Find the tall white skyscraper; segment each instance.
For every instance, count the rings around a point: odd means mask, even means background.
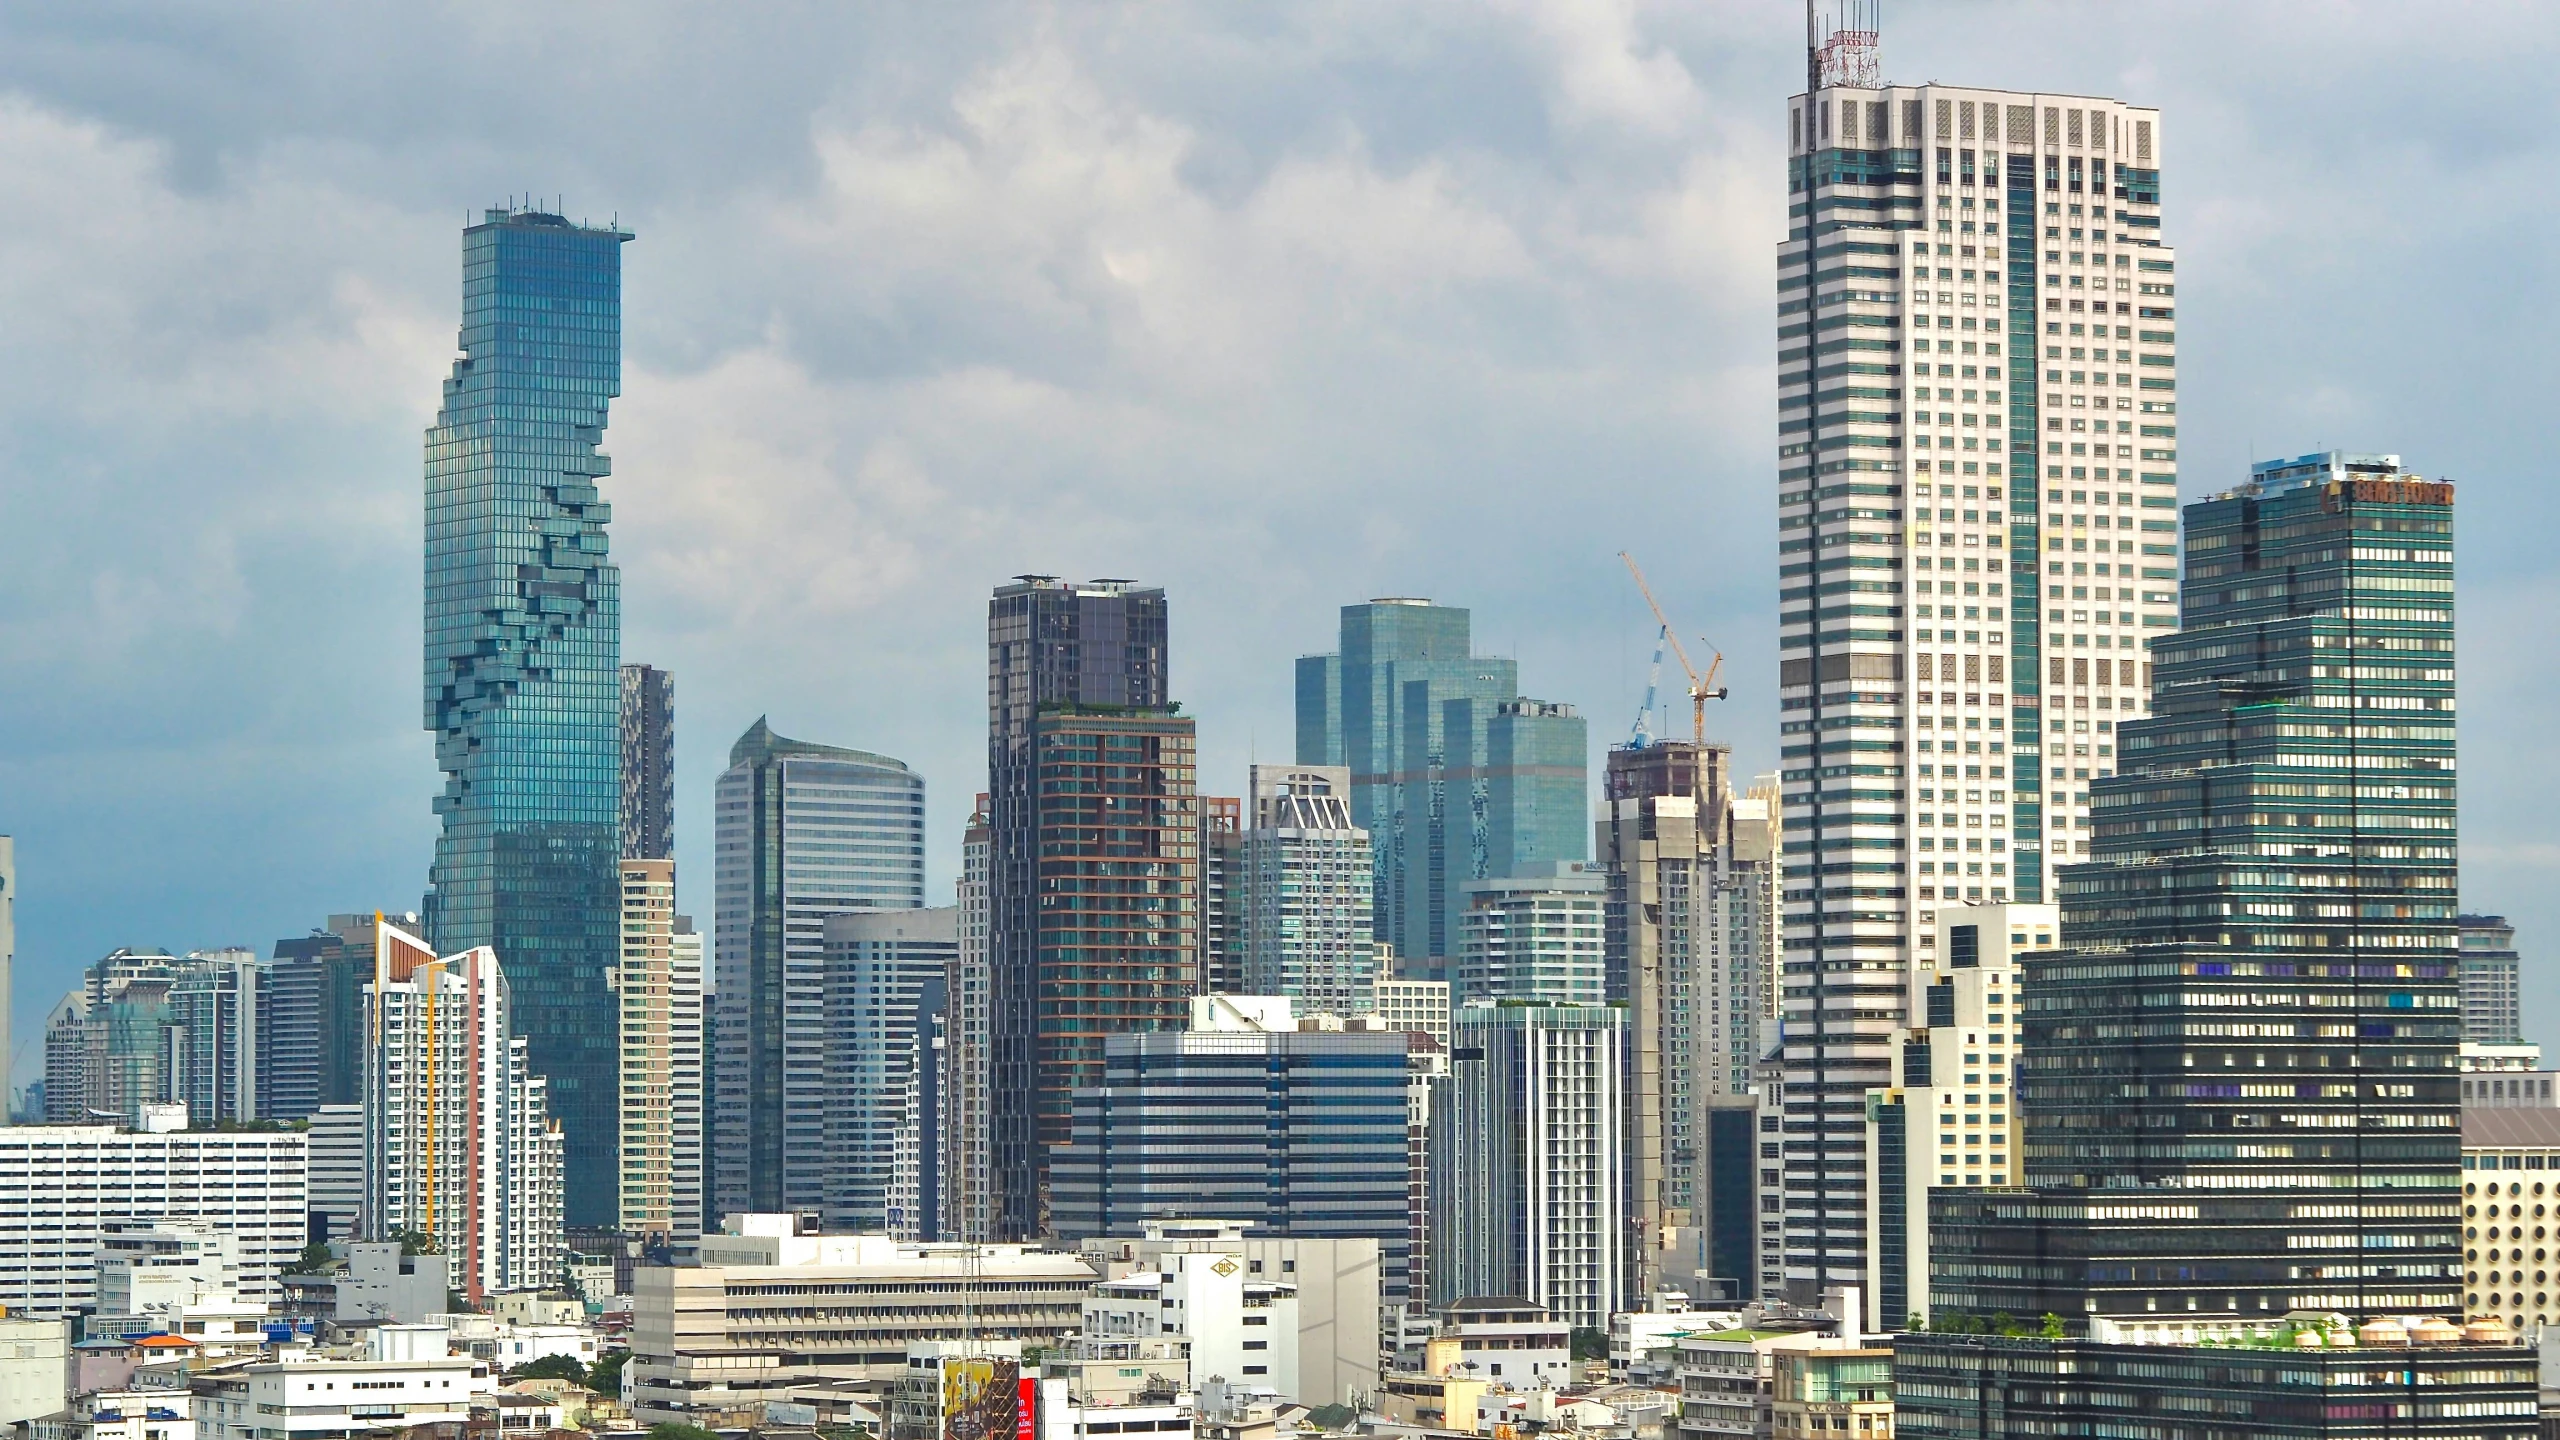
[[[694,929],[690,916],[676,915],[671,955],[671,1111],[673,1126],[673,1234],[680,1239],[700,1235],[703,1229],[707,1089],[705,1033],[706,1018],[704,937]]]
[[[1871,43],[1818,50],[1808,92],[1789,100],[1789,230],[1779,250],[1780,522],[1785,1272],[1797,1294],[1861,1280],[1864,1266],[1862,1116],[1865,1092],[1892,1085],[1889,1036],[1905,1016],[1908,977],[1939,905],[2049,901],[2051,866],[2088,854],[2088,781],[2112,772],[2115,724],[2143,713],[2148,681],[2143,640],[2176,624],[2174,258],[2161,233],[2159,112],[2106,98],[1878,82]]]
[[[440,958],[424,943],[389,925],[380,927],[367,1004],[363,1099],[365,1192],[361,1225],[367,1235],[390,1237],[411,1229],[430,1237],[452,1262],[454,1285],[475,1302],[490,1291],[544,1286],[557,1279],[563,1254],[563,1143],[560,1126],[549,1114],[547,1080],[530,1072],[527,1041],[514,1033],[513,992],[494,951],[485,945]]]

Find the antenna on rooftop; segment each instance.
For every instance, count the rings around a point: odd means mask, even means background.
[[[1810,91],[1828,87],[1875,88],[1881,84],[1880,45],[1880,16],[1882,0],[1832,0],[1828,12],[1817,15],[1816,0],[1807,0],[1808,83]]]

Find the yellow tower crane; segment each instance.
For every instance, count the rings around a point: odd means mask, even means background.
[[[1704,710],[1707,699],[1728,699],[1730,689],[1716,685],[1721,668],[1723,655],[1710,644],[1712,657],[1709,671],[1702,677],[1691,661],[1650,588],[1642,570],[1629,552],[1621,551],[1619,557],[1627,567],[1665,634],[1669,638],[1673,653],[1686,674],[1693,715],[1693,740],[1704,743]]]

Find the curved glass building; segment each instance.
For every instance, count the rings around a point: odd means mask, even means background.
[[[446,782],[434,805],[442,821],[424,917],[441,952],[492,946],[516,987],[515,1023],[566,1133],[567,1224],[611,1226],[617,1204],[618,1038],[609,974],[619,958],[619,575],[608,554],[609,509],[598,487],[611,465],[599,447],[619,380],[620,247],[632,235],[534,210],[491,210],[464,234],[464,305],[459,347],[435,425],[426,433],[424,714]]]

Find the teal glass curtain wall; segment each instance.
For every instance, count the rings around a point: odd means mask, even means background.
[[[515,1022],[566,1135],[566,1224],[609,1227],[616,1211],[618,1033],[608,978],[619,946],[619,575],[608,554],[609,507],[597,487],[611,467],[599,447],[620,377],[620,246],[631,234],[530,210],[493,210],[464,233],[464,298],[460,348],[425,446],[425,718],[444,778],[426,919],[440,951],[491,944],[512,982]]]

